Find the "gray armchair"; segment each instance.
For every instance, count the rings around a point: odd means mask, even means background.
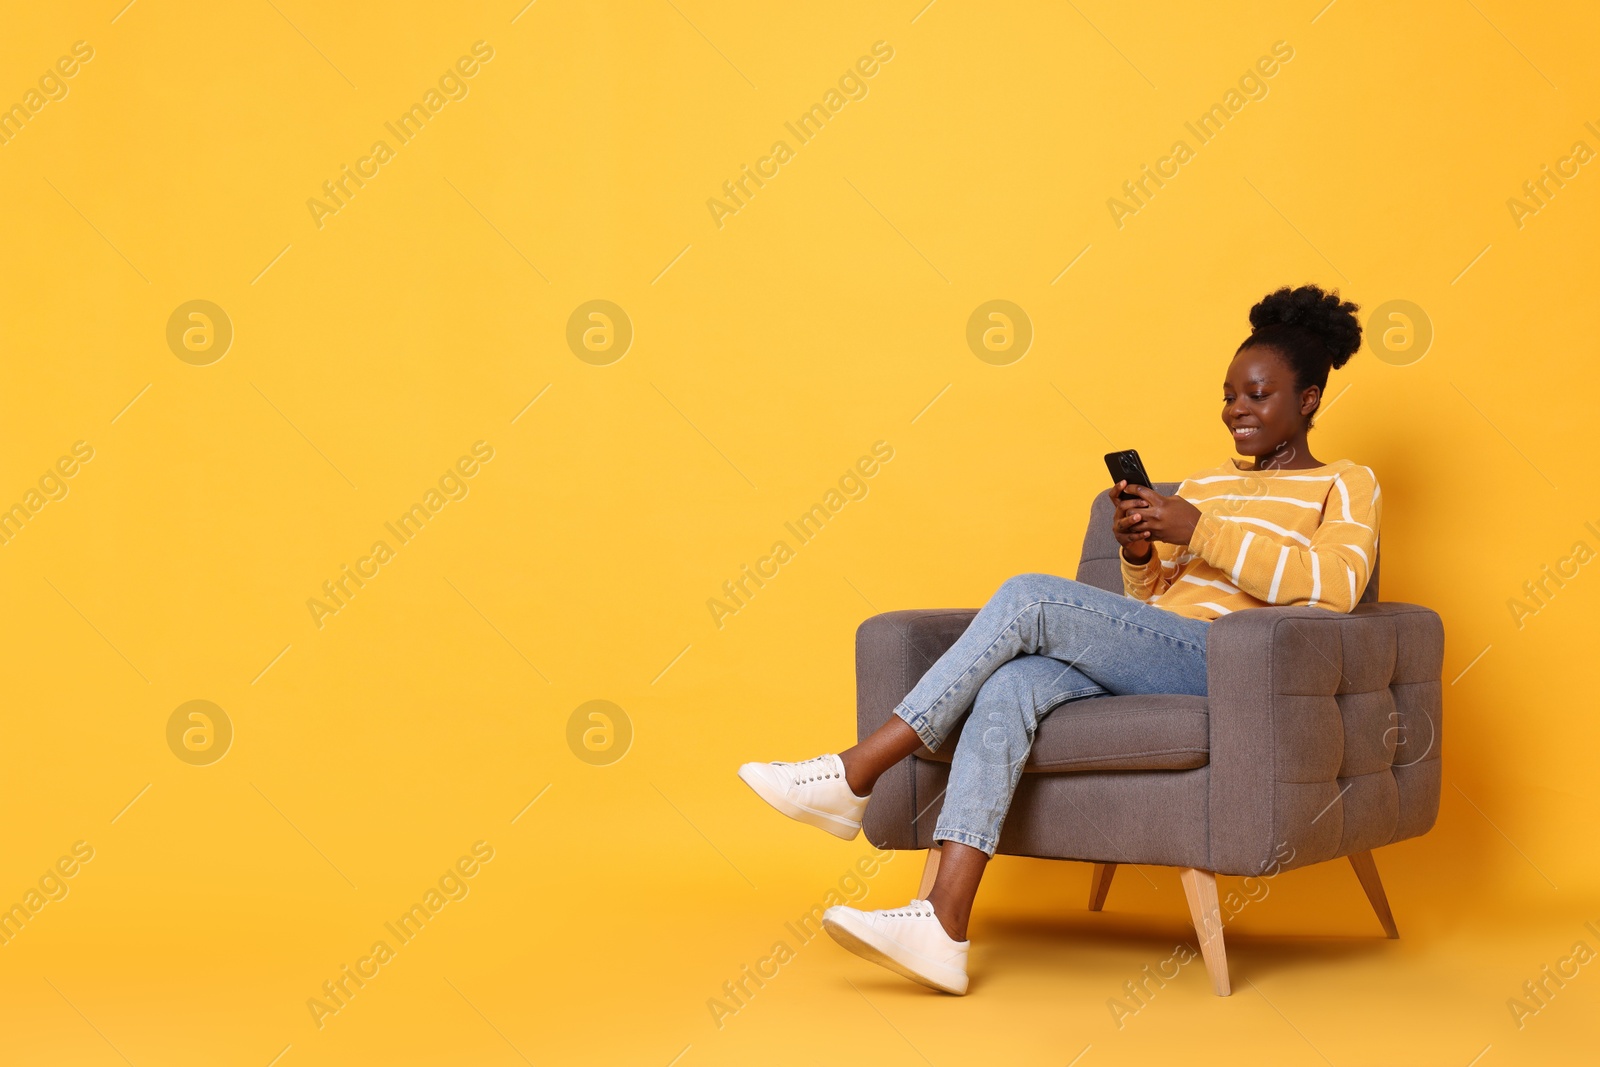
[[[1208,695],[1106,696],[1067,702],[1043,718],[998,845],[998,853],[1093,862],[1089,907],[1099,911],[1120,863],[1177,866],[1215,993],[1230,994],[1216,875],[1268,877],[1280,871],[1347,856],[1389,938],[1398,937],[1371,850],[1427,832],[1435,822],[1440,799],[1443,626],[1435,611],[1411,604],[1378,602],[1377,561],[1359,606],[1347,615],[1316,607],[1269,607],[1235,612],[1213,621],[1207,638]],[[858,733],[863,738],[882,725],[905,694],[966,628],[976,609],[894,611],[869,618],[857,631]],[[865,834],[880,848],[929,850],[920,896],[930,889],[940,856],[931,839],[948,777],[953,741],[934,754],[924,747],[881,776],[864,815]],[[1118,547],[1110,528],[1111,501],[1102,492],[1095,496],[1076,579],[1121,593]],[[1178,482],[1155,484],[1164,496],[1176,492]]]

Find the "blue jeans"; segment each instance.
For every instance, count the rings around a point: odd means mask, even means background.
[[[951,648],[938,659],[893,711],[915,730],[929,749],[937,751],[970,706],[972,712],[961,731],[933,840],[965,843],[992,856],[1040,720],[1061,703],[1086,697],[1133,694],[1207,694],[1206,620],[1189,618],[1130,597],[1071,580],[1044,574],[1024,574],[1006,580]]]

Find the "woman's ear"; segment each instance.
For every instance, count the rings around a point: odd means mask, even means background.
[[[1301,414],[1308,417],[1320,404],[1321,390],[1318,386],[1312,385],[1302,392]]]

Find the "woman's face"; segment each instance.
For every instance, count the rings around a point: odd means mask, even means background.
[[[1297,392],[1292,369],[1278,351],[1266,345],[1255,345],[1236,354],[1229,367],[1225,378],[1222,417],[1241,456],[1270,457],[1303,434],[1307,425],[1306,415],[1315,407],[1319,393],[1316,385]]]

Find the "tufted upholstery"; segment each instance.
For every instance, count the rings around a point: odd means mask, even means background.
[[[1204,697],[1097,696],[1058,708],[1042,721],[998,845],[1001,853],[1094,861],[1169,865],[1237,875],[1260,874],[1276,862],[1286,869],[1362,852],[1426,832],[1436,820],[1440,797],[1442,623],[1437,613],[1417,605],[1377,602],[1377,565],[1360,604],[1348,615],[1316,607],[1274,607],[1238,611],[1212,622],[1208,637],[1208,694]],[[897,611],[867,619],[857,632],[858,732],[863,738],[883,724],[901,698],[963,631],[975,612],[969,609]],[[880,848],[929,848],[949,771],[948,746],[941,756],[921,750],[881,777],[866,811],[863,829]],[[1115,540],[1109,530],[1110,501],[1100,492],[1095,499],[1076,579],[1121,592]],[[1169,495],[1178,483],[1155,485]]]
[[[1233,874],[1260,873],[1284,843],[1295,849],[1289,868],[1365,851],[1428,831],[1436,819],[1440,797],[1442,624],[1437,613],[1409,604],[1363,604],[1347,616],[1312,607],[1252,609],[1217,619],[1208,638],[1208,702],[1211,723],[1208,869]]]

